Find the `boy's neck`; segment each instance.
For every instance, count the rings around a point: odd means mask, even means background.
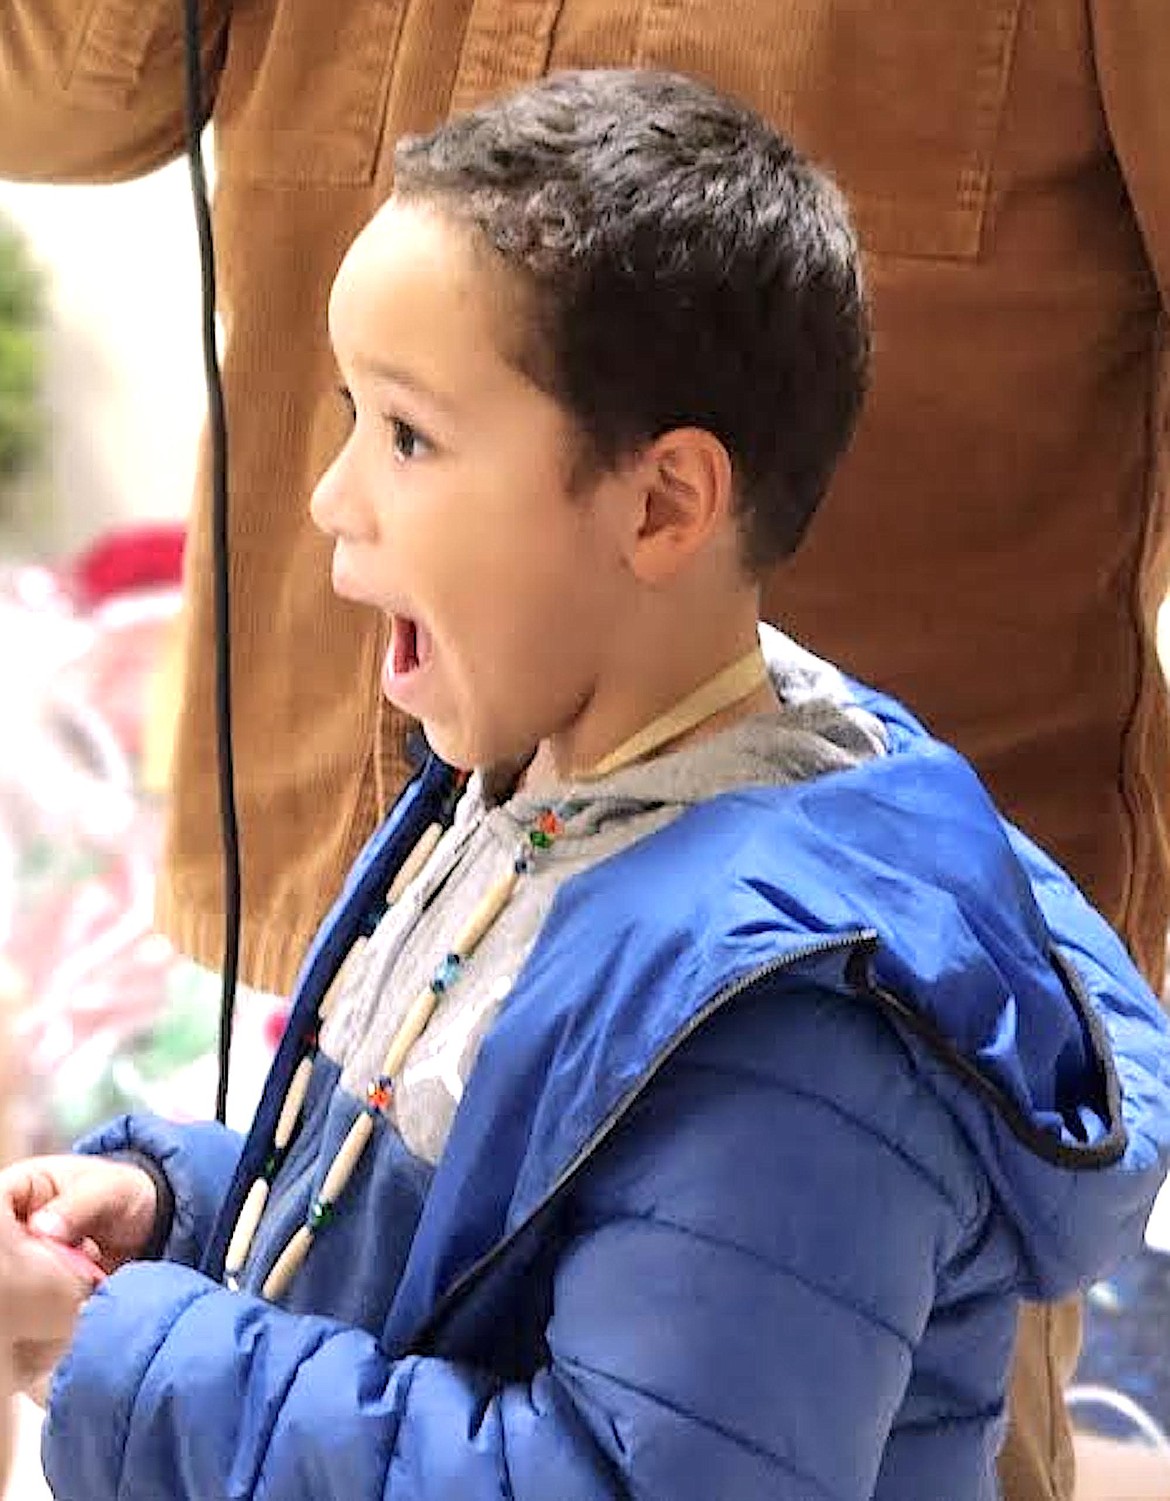
[[[619,767],[605,765],[615,756],[624,765],[676,751],[686,745],[708,737],[745,718],[778,709],[777,695],[760,663],[757,623],[753,618],[748,627],[725,632],[721,640],[703,640],[684,658],[675,653],[638,654],[618,688],[611,684],[599,688],[588,706],[566,733],[550,737],[540,745],[521,778],[521,785],[530,792],[606,773]],[[639,750],[637,739],[649,726],[650,732],[644,750]]]

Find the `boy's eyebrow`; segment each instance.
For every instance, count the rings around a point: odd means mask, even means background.
[[[434,389],[412,372],[381,358],[358,355],[354,359],[354,365],[362,374],[391,381],[432,403],[448,414],[454,410],[450,399]]]

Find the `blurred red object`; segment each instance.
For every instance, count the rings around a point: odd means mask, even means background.
[[[177,585],[181,582],[185,529],[180,524],[152,523],[124,528],[99,539],[73,561],[65,573],[71,592],[82,609],[91,609],[112,597],[136,591]]]
[[[13,1030],[25,1070],[28,1146],[58,1143],[123,1102],[122,1079],[165,1056],[167,1068],[179,1067],[203,1041],[173,1009],[190,992],[182,962],[152,924],[153,887],[161,824],[159,783],[148,775],[151,715],[160,701],[157,690],[180,603],[183,531],[173,525],[148,525],[115,532],[59,566],[0,566],[0,692],[6,701],[8,732],[0,746],[0,984],[20,1006]]]

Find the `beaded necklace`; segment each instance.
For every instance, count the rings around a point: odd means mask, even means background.
[[[304,1221],[282,1249],[263,1283],[262,1295],[273,1302],[285,1293],[317,1237],[335,1218],[338,1202],[372,1138],[377,1121],[391,1107],[395,1082],[411,1049],[422,1036],[440,1002],[461,977],[470,958],[510,900],[518,882],[563,832],[563,822],[554,808],[543,808],[523,832],[511,866],[482,898],[406,1014],[390,1042],[377,1075],[366,1085],[365,1103],[332,1160]],[[641,729],[577,779],[594,781],[645,757],[753,694],[767,680],[767,669],[758,646]],[[342,966],[322,1000],[280,1110],[265,1165],[249,1189],[233,1231],[225,1259],[224,1280],[229,1289],[237,1290],[274,1180],[298,1126],[311,1079],[320,1030],[341,991]],[[438,821],[428,827],[402,865],[386,895],[389,907],[424,867],[444,830]]]

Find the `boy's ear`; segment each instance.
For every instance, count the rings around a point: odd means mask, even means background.
[[[639,472],[642,500],[638,533],[632,540],[631,568],[641,582],[652,585],[668,582],[702,550],[716,540],[724,540],[733,529],[733,468],[726,447],[712,433],[700,427],[674,429],[660,436],[640,455]]]

